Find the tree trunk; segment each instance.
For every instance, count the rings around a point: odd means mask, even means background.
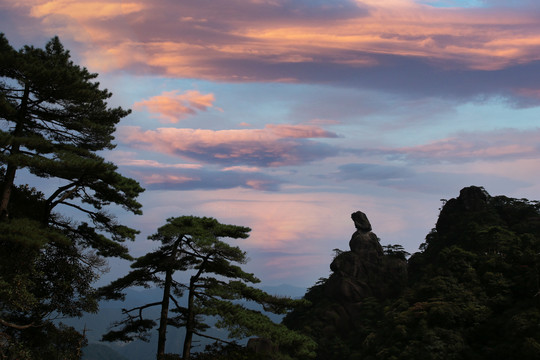
[[[164,356],[165,352],[166,335],[167,327],[169,304],[170,292],[172,280],[172,270],[168,269],[166,272],[162,303],[161,308],[160,320],[158,332],[158,339],[157,360],[160,360]]]
[[[196,284],[200,277],[205,271],[207,263],[212,255],[211,253],[205,256],[201,264],[197,273],[190,278],[190,282],[188,291],[188,305],[187,310],[186,329],[186,333],[183,350],[183,360],[190,360],[190,353],[192,342],[193,335],[195,330],[195,316],[194,301]]]
[[[17,165],[13,164],[12,162],[8,162],[0,202],[0,221],[8,218],[8,206],[10,199],[12,186],[14,185],[14,181],[17,169]],[[25,84],[24,92],[20,107],[17,116],[17,123],[12,136],[17,137],[21,135],[24,127],[24,123],[26,119],[29,94],[29,85]],[[17,140],[10,150],[10,157],[19,153],[20,146]]]
[[[195,325],[195,315],[193,307],[194,307],[194,300],[195,284],[198,277],[191,276],[188,295],[187,320],[186,323],[186,333],[184,342],[183,353],[183,360],[190,360],[190,354],[194,329]]]

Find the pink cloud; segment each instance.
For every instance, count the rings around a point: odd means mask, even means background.
[[[315,126],[307,125],[268,125],[262,129],[250,129],[222,130],[162,128],[145,131],[138,127],[121,127],[119,137],[122,142],[136,148],[154,151],[209,163],[219,163],[231,166],[239,165],[258,166],[278,166],[298,164],[336,155],[338,150],[326,144],[315,142],[308,139],[324,137],[329,138],[338,136]]]
[[[163,122],[176,123],[189,115],[193,115],[200,111],[205,111],[212,107],[215,100],[213,93],[203,94],[196,90],[189,90],[179,94],[177,89],[172,91],[164,92],[157,96],[152,97],[146,100],[137,102],[133,105],[135,110],[147,110]]]
[[[260,169],[256,167],[244,166],[230,166],[232,167],[227,167],[222,169],[222,171],[230,171],[249,172],[259,172],[260,170]]]
[[[337,84],[413,96],[469,99],[504,98],[519,106],[538,105],[540,98],[534,94],[540,87],[540,24],[537,20],[540,7],[532,1],[507,7],[504,2],[490,3],[481,8],[440,8],[409,0],[376,1],[372,0],[340,0],[323,2],[299,0],[256,1],[232,0],[225,2],[198,0],[144,2],[140,0],[106,2],[99,0],[23,0],[9,3],[2,8],[4,17],[18,16],[16,22],[26,33],[43,34],[57,34],[73,44],[86,67],[100,73],[116,71],[173,78],[194,78],[215,81],[243,82],[260,81]],[[174,114],[158,114],[157,118],[167,122],[179,120]],[[200,110],[186,106],[179,113]],[[531,89],[523,93],[514,89]]]
[[[385,200],[367,195],[355,195],[325,192],[309,193],[261,193],[246,189],[232,193],[226,190],[210,194],[199,194],[204,201],[199,207],[201,211],[223,219],[230,223],[246,223],[253,229],[250,238],[246,240],[249,245],[265,251],[280,251],[305,255],[322,250],[330,255],[333,248],[346,248],[354,229],[354,225],[350,219],[350,213],[361,210],[366,212],[377,234],[387,241],[391,241],[390,237],[398,237],[407,226],[414,215],[408,214],[406,209]],[[339,243],[330,244],[331,239],[340,239]],[[417,207],[412,200],[408,208]]]
[[[164,168],[185,169],[199,169],[203,166],[200,164],[170,164],[162,163],[155,161],[151,160],[135,159],[126,159],[118,161],[118,165],[135,166],[143,167],[160,168]]]
[[[52,0],[35,4],[40,1],[32,1],[27,4],[31,6],[30,11],[30,15],[37,18],[41,18],[53,15],[63,15],[82,20],[101,19],[113,18],[139,12],[146,8],[143,3],[135,1],[131,2],[123,1],[94,1]]]
[[[87,53],[88,63],[101,65],[98,71],[132,68],[136,71],[143,64],[162,74],[171,76],[237,80],[257,80],[242,72],[241,63],[234,67],[226,66],[227,62],[248,60],[260,63],[314,63],[322,61],[329,63],[363,67],[375,66],[380,61],[370,55],[390,54],[456,62],[470,69],[500,69],[510,64],[527,62],[540,59],[540,26],[535,12],[528,9],[510,8],[477,10],[436,8],[411,1],[338,1],[322,5],[317,3],[309,4],[303,1],[251,1],[231,0],[223,4],[201,0],[193,1],[123,2],[52,0],[40,3],[30,2],[12,6],[27,6],[32,18],[43,20],[60,15],[76,20],[88,33],[101,35],[95,37],[99,51],[95,47]],[[116,24],[120,20],[131,29],[122,36],[103,36],[117,31]],[[295,81],[289,74],[278,78]],[[114,61],[102,61],[110,57],[119,58]],[[62,36],[70,36],[67,30]]]
[[[265,127],[277,136],[283,138],[330,138],[337,137],[337,135],[331,132],[325,130],[319,127],[312,125],[274,125],[270,124]]]
[[[395,150],[388,150],[387,153],[407,159],[415,161],[457,162],[483,160],[521,159],[536,158],[540,157],[540,128],[534,130],[522,131],[513,129],[509,129],[480,133],[461,133],[453,137],[432,142],[428,144],[410,147],[402,148]]]
[[[119,162],[134,178],[143,183],[143,186],[149,190],[170,190],[191,191],[199,189],[211,190],[237,188],[247,188],[259,191],[275,191],[279,189],[283,181],[273,176],[264,173],[257,168],[242,166],[236,166],[220,169],[210,166],[204,166],[192,164],[165,164],[150,160],[132,160]]]
[[[142,179],[146,184],[167,183],[183,183],[192,181],[196,181],[201,180],[198,178],[185,176],[166,174],[150,174],[146,175],[141,175]]]

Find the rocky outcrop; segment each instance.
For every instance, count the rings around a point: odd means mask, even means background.
[[[385,255],[378,238],[372,231],[371,225],[367,217],[363,212],[358,211],[350,215],[357,229],[349,243],[350,250],[339,254],[330,265],[332,273],[326,284],[326,292],[327,296],[341,303],[356,303],[367,297],[374,297],[381,299],[397,295],[406,281],[406,261],[393,256]]]
[[[324,331],[328,333],[335,332],[346,333],[361,323],[362,319],[359,315],[362,310],[363,301],[367,298],[373,297],[382,300],[399,295],[406,284],[407,278],[406,259],[385,254],[377,236],[372,231],[371,225],[366,215],[360,211],[351,214],[356,230],[353,234],[349,243],[350,251],[345,251],[338,254],[330,265],[332,273],[324,285],[324,296],[329,300],[327,306],[322,315],[325,325]]]

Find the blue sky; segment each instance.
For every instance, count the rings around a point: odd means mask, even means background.
[[[463,186],[480,185],[493,195],[538,199],[540,167],[540,20],[540,5],[532,1],[472,1],[352,0],[232,0],[225,3],[205,0],[145,2],[140,1],[0,0],[0,29],[16,48],[28,44],[42,47],[51,36],[58,35],[77,62],[100,74],[99,81],[114,94],[110,105],[134,109],[118,126],[115,150],[102,155],[119,165],[122,174],[138,179],[147,190],[141,197],[144,215],[137,217],[119,213],[121,220],[141,230],[140,238],[130,246],[136,257],[156,247],[144,239],[172,216],[190,215],[213,216],[222,222],[252,227],[251,237],[238,243],[251,256],[247,268],[268,284],[312,285],[319,277],[328,275],[333,248],[347,249],[354,227],[349,215],[359,209],[367,214],[382,244],[400,244],[413,253],[436,222],[441,199],[456,197]],[[110,278],[126,270],[126,265],[114,262]]]

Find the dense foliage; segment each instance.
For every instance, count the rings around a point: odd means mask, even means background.
[[[97,311],[97,298],[92,285],[102,270],[107,256],[131,257],[122,242],[135,239],[136,231],[117,222],[105,209],[110,205],[117,205],[135,214],[141,214],[141,206],[135,199],[142,190],[137,182],[119,174],[115,165],[96,155],[97,151],[111,149],[115,125],[130,112],[119,108],[109,108],[106,101],[111,95],[108,91],[99,89],[99,83],[92,81],[98,76],[74,64],[58,38],[51,39],[43,49],[26,46],[20,50],[13,49],[3,34],[0,34],[0,323],[0,357],[18,359],[79,359],[85,342],[84,335],[52,321],[62,317],[78,317],[83,313]],[[81,213],[81,221],[76,221],[65,214]],[[30,187],[28,182],[39,188]]]
[[[318,359],[539,359],[540,353],[540,206],[538,202],[501,196],[492,197],[480,187],[470,187],[462,190],[460,196],[445,203],[436,226],[427,236],[420,252],[413,254],[408,261],[408,283],[399,296],[384,299],[366,298],[358,305],[361,310],[350,317],[355,329],[347,334],[318,337],[314,328],[322,329],[325,325],[317,323],[318,313],[332,307],[332,302],[325,294],[325,278],[310,289],[305,297],[314,305],[294,312],[287,317],[286,323],[293,328],[301,329],[316,339],[319,345]]]

